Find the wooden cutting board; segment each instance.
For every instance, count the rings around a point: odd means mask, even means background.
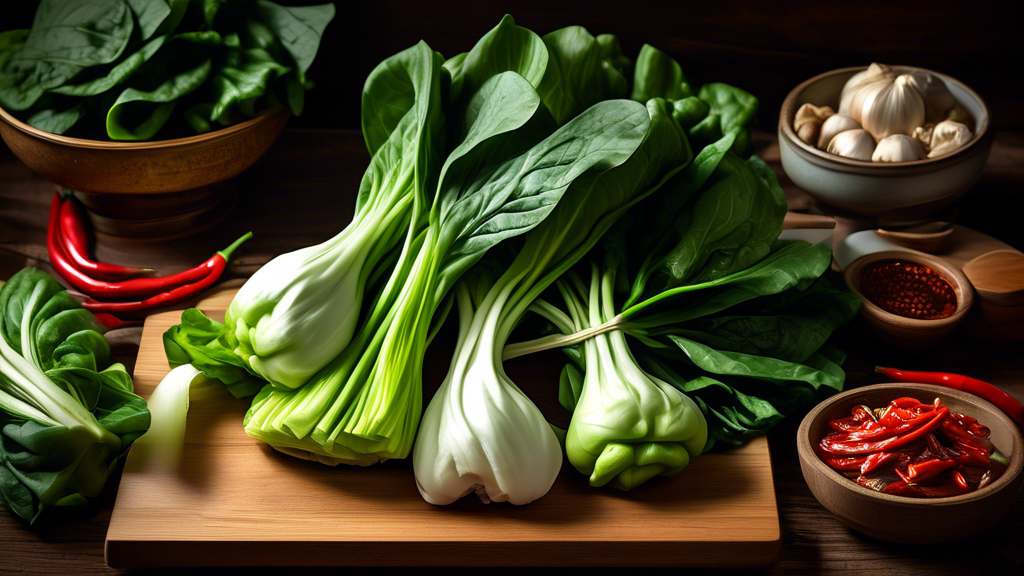
[[[427,504],[417,492],[410,460],[392,461],[369,468],[325,466],[283,455],[245,434],[241,423],[250,401],[235,399],[218,384],[192,389],[183,459],[178,470],[153,470],[128,455],[106,539],[106,563],[118,568],[212,565],[519,565],[592,566],[625,565],[767,566],[779,558],[780,528],[767,441],[761,436],[742,448],[699,456],[683,473],[671,479],[657,478],[630,492],[591,488],[584,477],[566,463],[548,495],[528,505],[482,504],[472,495],[444,508]],[[566,414],[557,404],[558,353],[544,353],[507,362],[508,375],[559,425],[566,425]],[[146,399],[169,370],[162,348],[161,334],[180,319],[180,310],[147,318],[134,375],[136,391]],[[424,381],[424,405],[442,380],[448,366],[444,333],[428,353]],[[219,321],[236,290],[223,290],[203,300],[198,307]]]

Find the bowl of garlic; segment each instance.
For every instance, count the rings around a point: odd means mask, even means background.
[[[980,177],[991,147],[993,133],[987,106],[971,88],[950,77],[927,69],[873,63],[869,66],[838,69],[809,79],[792,90],[782,105],[778,133],[782,166],[793,182],[820,203],[870,216],[899,214],[917,218],[943,208],[962,196]]]

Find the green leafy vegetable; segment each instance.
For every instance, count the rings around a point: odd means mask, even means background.
[[[364,93],[364,134],[372,159],[361,182],[354,221],[335,237],[319,245],[278,256],[254,274],[234,298],[227,313],[224,326],[206,319],[197,309],[184,312],[181,326],[171,328],[165,336],[165,348],[175,365],[191,362],[211,376],[223,380],[238,397],[251,394],[255,375],[284,390],[300,387],[345,349],[356,330],[364,289],[372,276],[382,274],[381,265],[390,252],[428,224],[422,207],[427,201],[426,181],[433,169],[434,151],[443,129],[440,90],[440,57],[423,42],[382,62],[369,76]]]
[[[844,375],[839,363],[829,358],[825,341],[835,329],[852,318],[860,304],[855,297],[838,291],[819,278],[832,259],[826,246],[776,240],[786,211],[781,189],[771,170],[756,156],[744,162],[729,152],[730,141],[721,141],[702,150],[693,164],[654,196],[639,205],[604,239],[601,283],[592,282],[591,299],[598,285],[605,302],[611,302],[610,288],[617,272],[634,278],[618,287],[630,296],[621,307],[610,307],[588,324],[544,301],[533,307],[568,337],[550,337],[507,347],[506,358],[556,345],[574,345],[585,340],[586,351],[569,350],[572,361],[562,374],[559,397],[564,405],[577,410],[589,378],[608,382],[607,366],[640,364],[644,373],[693,397],[708,420],[708,449],[716,442],[735,445],[773,426],[782,416],[807,405],[829,391],[842,390]],[[634,337],[614,359],[593,366],[591,340],[611,339],[608,333]],[[653,233],[662,234],[665,219],[671,220],[671,232],[644,244],[624,241],[646,222],[654,221]],[[563,287],[561,293],[571,311],[585,291]],[[594,452],[576,448],[581,471],[593,474],[586,455]],[[648,478],[654,468],[644,474],[632,473],[623,484],[628,487]],[[622,448],[621,462],[628,461],[629,450]]]
[[[608,228],[636,201],[649,194],[690,161],[691,154],[684,134],[671,118],[663,101],[654,99],[646,105],[647,130],[639,147],[621,164],[591,178],[576,180],[545,221],[527,234],[522,249],[496,282],[478,282],[465,294],[459,293],[460,327],[459,343],[446,379],[426,409],[413,456],[418,488],[428,502],[444,505],[474,491],[483,499],[525,504],[546,494],[561,465],[559,440],[532,402],[509,380],[500,363],[500,352],[511,332],[533,300],[594,246]],[[613,101],[596,105],[585,113],[623,101]],[[465,297],[477,293],[470,303]]]
[[[120,0],[97,0],[81,1],[43,0],[39,7],[25,44],[10,57],[0,73],[0,103],[6,108],[17,111],[28,109],[48,90],[59,86],[79,73],[83,68],[110,63],[117,59],[128,45],[134,25],[132,15],[125,3]]]
[[[56,133],[95,139],[144,140],[163,134],[173,137],[233,124],[271,107],[288,106],[295,115],[303,112],[305,91],[314,87],[306,75],[318,50],[322,35],[335,14],[333,4],[305,7],[285,7],[263,0],[211,0],[203,3],[186,0],[46,0],[40,5],[31,31],[9,31],[0,36],[0,104],[37,128]]]
[[[134,394],[131,379],[121,364],[109,364],[109,345],[102,335],[103,327],[48,274],[30,267],[19,272],[0,288],[0,501],[13,512],[33,524],[51,507],[84,505],[87,498],[98,496],[117,461],[148,428],[151,419],[144,400]]]
[[[631,98],[638,101],[645,101],[651,98],[659,97],[672,101],[682,100],[692,95],[689,85],[680,65],[668,55],[652,46],[644,44],[637,59]]]

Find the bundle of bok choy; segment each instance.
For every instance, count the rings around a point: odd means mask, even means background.
[[[783,193],[770,169],[756,156],[744,162],[729,151],[731,136],[703,149],[690,167],[653,197],[631,210],[593,253],[589,285],[574,271],[558,282],[563,308],[542,300],[530,307],[566,335],[513,344],[504,351],[505,358],[565,345],[570,358],[560,380],[559,400],[572,414],[565,448],[570,462],[599,486],[614,478],[613,485],[627,490],[654,476],[676,474],[690,458],[710,449],[716,441],[735,445],[774,425],[784,415],[815,401],[822,394],[843,389],[842,357],[824,344],[832,332],[855,315],[860,301],[819,278],[830,263],[830,251],[822,246],[777,240],[786,208]],[[672,411],[651,401],[676,396],[693,397],[707,421],[707,434],[674,441],[667,424],[681,425],[682,418],[668,418]],[[615,307],[616,285],[625,303]]]
[[[223,325],[192,309],[164,337],[171,365],[190,364],[242,396],[260,389],[244,421],[246,432],[284,452],[321,462],[365,465],[414,453],[416,481],[425,499],[442,505],[474,491],[484,499],[522,504],[545,495],[561,466],[560,436],[503,371],[501,356],[587,342],[569,350],[573,361],[563,375],[562,404],[575,411],[566,442],[570,460],[598,485],[634,486],[655,475],[678,473],[714,439],[732,443],[771,419],[746,418],[746,403],[730,375],[710,383],[701,370],[720,375],[745,364],[756,380],[809,382],[812,388],[842,386],[842,371],[827,362],[822,342],[853,308],[818,279],[828,258],[827,248],[776,242],[786,205],[776,182],[762,161],[737,156],[750,146],[748,125],[758,107],[756,97],[723,83],[691,89],[677,61],[645,45],[633,73],[615,38],[572,26],[540,37],[506,17],[468,52],[445,61],[423,42],[384,61],[368,78],[363,95],[363,133],[371,156],[352,223],[331,241],[277,257],[250,279],[232,302]],[[454,303],[459,311],[459,339],[446,379],[421,418],[423,354]],[[804,320],[816,329],[797,344],[764,345],[740,314],[759,314],[756,331]],[[532,308],[565,334],[505,347],[514,329]],[[519,248],[501,273],[475,265],[498,243]],[[557,283],[566,310],[538,297]],[[569,269],[588,256],[589,287]],[[785,412],[798,404],[772,403]]]

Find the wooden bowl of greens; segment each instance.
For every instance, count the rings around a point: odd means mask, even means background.
[[[47,180],[74,190],[87,207],[97,231],[121,235],[146,236],[191,229],[212,221],[209,215],[230,204],[234,193],[222,184],[248,168],[267,151],[291,115],[302,112],[305,91],[313,86],[305,75],[315,57],[323,31],[334,15],[334,6],[284,7],[271,2],[197,3],[184,0],[144,3],[121,0],[42,0],[31,29],[0,32],[0,135],[17,157]]]

